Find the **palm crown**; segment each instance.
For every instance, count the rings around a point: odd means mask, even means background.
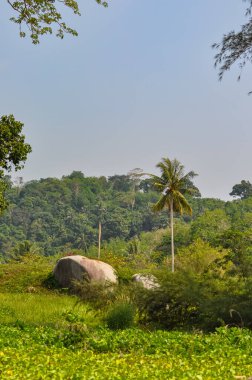
[[[171,160],[167,158],[163,158],[162,161],[157,164],[157,166],[161,171],[161,176],[152,175],[153,184],[157,191],[161,192],[162,195],[158,202],[153,206],[153,211],[162,211],[166,207],[170,208],[173,202],[173,210],[181,214],[186,213],[192,214],[192,210],[187,200],[184,195],[193,195],[198,189],[193,185],[192,180],[197,174],[192,171],[186,174],[184,172],[184,167],[177,159]]]

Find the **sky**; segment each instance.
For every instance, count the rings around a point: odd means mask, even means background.
[[[125,174],[133,168],[142,168],[144,172],[158,174],[156,166],[162,157],[177,158],[185,167],[185,171],[194,171],[199,174],[195,182],[204,197],[228,198],[233,186],[244,179],[252,182],[251,166],[252,158],[251,142],[252,138],[252,97],[247,95],[252,89],[252,69],[250,65],[246,66],[238,83],[237,78],[240,73],[238,65],[225,75],[222,82],[218,82],[218,72],[214,67],[214,52],[210,45],[220,41],[223,35],[231,30],[238,30],[245,21],[245,3],[238,0],[179,0],[113,0],[107,9],[97,5],[94,0],[80,1],[81,18],[65,12],[66,22],[78,30],[79,37],[66,36],[63,41],[53,36],[42,38],[41,43],[35,47],[28,38],[20,39],[17,26],[9,21],[11,11],[7,3],[3,2],[0,17],[0,88],[0,115],[14,114],[15,118],[23,122],[26,139],[32,146],[33,152],[29,156],[24,169],[13,176],[23,176],[25,181],[49,177],[60,177],[78,169],[88,176],[111,176],[115,174]]]

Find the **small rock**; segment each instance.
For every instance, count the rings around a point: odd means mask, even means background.
[[[30,293],[36,293],[36,288],[32,286],[31,286],[27,288],[27,292]]]
[[[154,276],[150,274],[149,275],[139,274],[134,274],[132,278],[133,281],[138,283],[142,284],[142,285],[145,289],[149,289],[150,290],[155,289],[159,287],[161,287],[160,286],[157,281],[157,278]]]

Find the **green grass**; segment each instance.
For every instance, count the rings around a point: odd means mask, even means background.
[[[55,263],[55,258],[49,258],[38,256],[27,255],[23,257],[21,262],[12,261],[12,262],[5,264],[0,264],[0,293],[5,293],[3,292],[12,293],[33,292],[38,293],[45,292],[43,293],[49,292],[45,285],[45,281],[49,278],[53,270]]]
[[[95,325],[101,321],[95,311],[91,310],[89,306],[83,304],[77,303],[77,299],[78,298],[64,295],[46,294],[18,294],[0,293],[0,318],[1,324],[13,324],[18,323],[26,325],[55,326],[54,327],[59,328],[67,322],[82,320],[89,325]]]

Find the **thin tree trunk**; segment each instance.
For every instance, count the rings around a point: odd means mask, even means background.
[[[170,205],[170,220],[171,236],[171,247],[172,263],[172,272],[174,272],[174,260],[175,262],[174,257],[174,231],[173,214],[173,200],[172,198]]]
[[[98,237],[98,259],[100,259],[101,246],[101,242],[102,228],[101,222],[99,220],[99,224]]]

